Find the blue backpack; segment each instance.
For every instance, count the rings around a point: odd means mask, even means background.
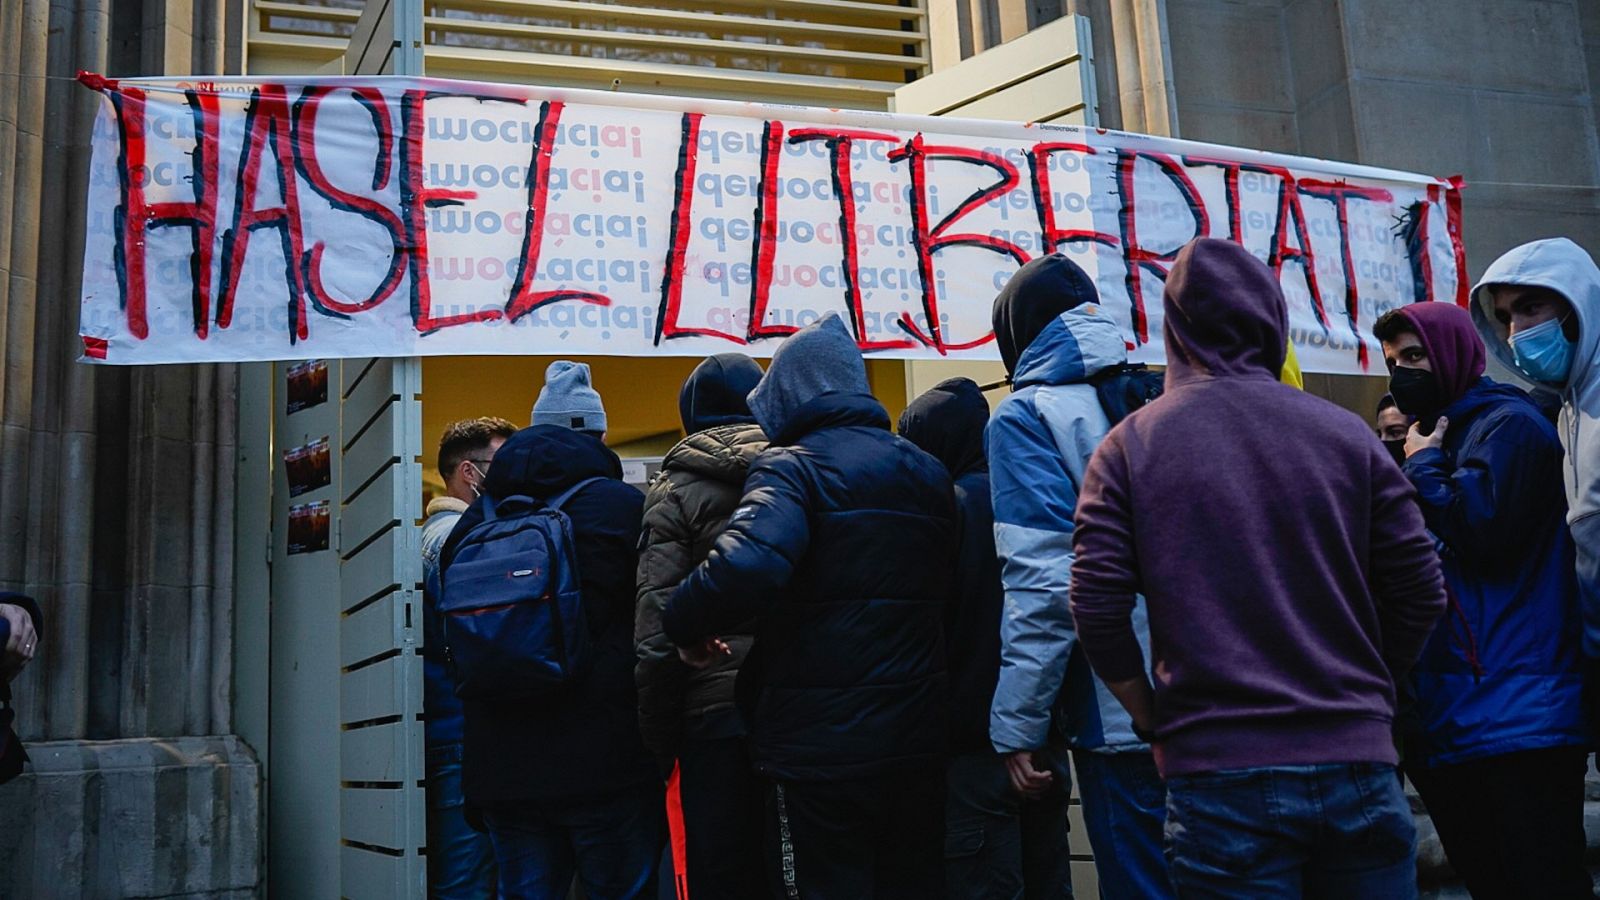
[[[454,667],[457,695],[463,698],[509,698],[537,696],[573,681],[582,668],[590,642],[582,598],[572,523],[561,507],[580,490],[602,477],[584,479],[548,501],[519,495],[497,501],[487,495],[478,500],[484,518],[463,536],[446,571],[441,571],[438,607],[442,619],[447,656]]]

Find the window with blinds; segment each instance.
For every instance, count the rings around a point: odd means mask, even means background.
[[[925,0],[544,0],[424,0],[425,67],[429,75],[539,84],[881,109],[896,88],[926,73],[929,64]],[[362,9],[361,0],[251,0],[248,69],[262,75],[324,71],[342,54]]]

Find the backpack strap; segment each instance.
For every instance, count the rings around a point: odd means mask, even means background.
[[[484,494],[475,502],[482,512],[483,522],[492,522],[500,517],[500,510],[505,507],[521,504],[531,507],[535,506],[539,501],[528,495],[524,494],[511,495],[497,500],[488,494]]]
[[[581,480],[556,496],[546,501],[545,505],[550,509],[560,511],[564,505],[582,489],[593,483],[606,480],[605,476],[595,476]]]

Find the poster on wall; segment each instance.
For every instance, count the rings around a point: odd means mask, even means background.
[[[299,447],[285,450],[284,457],[289,497],[295,497],[329,485],[331,481],[331,458],[328,438],[324,437]]]
[[[892,358],[996,359],[989,317],[993,296],[1020,264],[1044,253],[1065,253],[1090,273],[1136,360],[1161,362],[1161,287],[1178,248],[1198,235],[1239,241],[1280,275],[1302,366],[1310,372],[1368,372],[1379,355],[1369,327],[1382,312],[1410,302],[1466,301],[1459,182],[1403,172],[1106,130],[397,77],[115,80],[82,76],[104,99],[94,128],[81,315],[84,359],[112,364],[466,354],[701,355],[733,349],[764,357],[791,331],[833,311],[844,317],[864,352]]]
[[[326,499],[290,506],[288,511],[287,554],[294,555],[329,550],[331,527],[330,505]]]
[[[292,414],[325,403],[328,398],[328,366],[325,360],[308,360],[289,367],[286,373],[286,414]]]

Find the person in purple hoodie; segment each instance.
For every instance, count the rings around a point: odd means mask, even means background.
[[[1076,512],[1070,608],[1090,663],[1150,740],[1168,789],[1166,839],[1173,883],[1180,897],[1299,896],[1415,898],[1415,827],[1395,769],[1395,685],[1417,658],[1446,601],[1439,565],[1410,485],[1360,417],[1279,382],[1287,330],[1287,307],[1274,273],[1245,249],[1230,242],[1199,238],[1179,252],[1165,287],[1165,395],[1129,416],[1108,434],[1089,463]],[[1131,622],[1136,593],[1147,601],[1154,683]]]

